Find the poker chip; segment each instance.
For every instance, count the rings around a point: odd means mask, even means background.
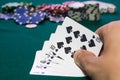
[[[78,11],[77,11],[72,10],[68,11],[68,16],[73,19],[77,21],[82,21],[82,12]]]
[[[80,2],[75,2],[68,5],[69,8],[77,9],[82,8],[86,5],[84,3]]]
[[[14,8],[15,10],[20,4],[16,2],[11,2],[9,3],[4,4],[6,5],[2,5],[2,13],[8,14],[9,12],[9,14],[14,12]]]
[[[24,2],[20,2],[20,5],[23,6],[29,6],[33,5],[32,2],[28,3]]]
[[[85,1],[82,3],[89,4],[99,4],[99,9],[101,14],[104,13],[115,13],[116,9],[116,6],[113,4],[99,1]]]
[[[34,28],[38,26],[35,24],[28,24],[24,27],[29,28]]]
[[[35,6],[31,6],[33,5],[29,6],[22,6],[18,7],[15,11],[14,9],[14,20],[18,23],[22,25],[22,24],[26,24],[30,23],[33,24],[37,24],[44,20],[46,15],[46,13],[44,12],[38,11],[40,12],[36,12],[36,10]]]
[[[0,13],[0,19],[9,20],[9,19],[13,19],[13,15],[11,14],[4,14]]]
[[[61,14],[68,12],[69,8],[64,5],[60,4],[53,4],[49,5],[43,5],[39,7],[37,7],[38,12],[39,11],[43,11],[53,13],[58,13],[56,14],[63,13]]]
[[[58,23],[59,22],[63,22],[64,21],[64,17],[62,16],[59,17],[55,16],[51,16],[50,14],[49,19],[50,21]]]
[[[100,8],[100,13],[102,14],[103,13],[107,13],[108,11],[108,7],[102,4],[102,6]]]
[[[38,6],[36,7],[37,11],[45,11],[45,6],[46,8],[47,4],[42,4],[44,5]]]
[[[30,19],[31,17],[30,23],[35,24],[37,24],[41,22],[45,19],[46,13],[44,12],[37,12],[30,16]]]
[[[22,15],[26,13],[27,15],[28,13],[28,11],[27,6],[20,6],[14,10],[14,14],[17,14]]]
[[[2,5],[2,9],[3,8],[7,6],[10,7],[16,7],[21,5],[17,2],[11,2],[9,3],[4,4],[6,5]]]
[[[115,13],[116,11],[116,6],[112,4],[110,5],[108,5],[108,12],[111,13]]]
[[[65,3],[64,1],[62,5],[67,6],[67,7],[71,4],[75,2],[76,1],[66,1]]]
[[[15,22],[21,25],[27,24],[30,23],[30,17],[27,15],[23,15],[25,14],[21,15],[15,15],[14,18]]]
[[[95,21],[100,20],[101,15],[100,14],[99,8],[99,4],[86,4],[85,9],[86,9],[85,18],[90,21]]]
[[[48,19],[53,22],[59,23],[57,22],[62,22],[66,16],[68,16],[73,19],[77,21],[82,21],[84,19],[92,21],[100,20],[100,14],[103,13],[115,13],[116,9],[116,6],[112,4],[108,3],[106,3],[98,1],[86,1],[82,2],[76,1],[78,2],[74,1],[67,1],[60,4],[44,4],[37,7],[33,5],[31,4],[33,3],[24,3],[18,4],[20,3],[14,2],[8,3],[2,6],[2,12],[4,13],[0,13],[0,19],[2,19],[7,20],[12,19],[17,23],[21,25],[25,25],[27,26],[26,27],[30,28],[34,28],[38,24],[47,18]],[[27,25],[25,24],[29,24]]]
[[[68,11],[68,16],[73,19],[77,21],[82,21],[83,20],[83,16],[85,13],[85,4],[80,2],[74,2],[70,4],[67,6],[71,9]]]
[[[33,5],[29,5],[28,7],[27,5],[28,14],[31,15],[36,12],[36,7]]]
[[[44,4],[44,5],[37,7],[37,10],[40,11],[51,12],[51,5]]]

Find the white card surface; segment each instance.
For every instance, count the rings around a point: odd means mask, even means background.
[[[85,27],[82,25],[67,17],[66,17],[62,25],[58,25],[56,30],[55,33],[51,34],[50,39],[47,41],[45,41],[43,46],[42,50],[36,52],[36,54],[32,69],[31,68],[30,74],[39,75],[44,75],[57,76],[61,76],[78,77],[82,77],[86,75],[78,68],[74,62],[73,55],[76,50],[83,49],[93,52],[97,56],[98,56],[103,44],[100,39],[98,35]]]

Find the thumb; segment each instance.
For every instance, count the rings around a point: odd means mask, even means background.
[[[84,72],[85,72],[86,75],[91,76],[92,73],[93,75],[93,73],[96,68],[95,69],[97,62],[97,58],[99,57],[97,57],[91,52],[84,50],[78,50],[80,51],[76,51],[74,55],[74,60],[77,66]]]

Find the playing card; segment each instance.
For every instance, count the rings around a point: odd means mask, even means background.
[[[59,56],[60,59],[64,60],[64,62],[63,61],[61,65],[58,66],[61,66],[65,69],[65,68],[63,67],[68,66],[66,70],[67,70],[68,73],[69,71],[69,74],[72,74],[72,76],[84,76],[83,72],[81,71],[80,70],[75,64],[73,58],[72,58],[67,55],[63,53],[65,52],[58,54],[56,54],[56,53],[61,49],[59,48],[64,49],[60,47],[62,47],[61,44],[62,43],[64,44],[65,41],[66,42],[64,39],[64,38],[63,34],[62,36],[55,35],[57,34],[52,34],[49,41],[50,43],[51,44],[47,44],[46,48],[44,45],[43,47],[45,48],[43,48],[42,52],[44,53],[48,51],[48,52],[51,51],[53,52],[58,56]],[[61,27],[57,28],[56,33],[60,31],[61,28],[59,28]],[[62,41],[62,42],[58,42],[61,41]],[[63,71],[65,71],[66,72],[64,69]],[[57,45],[56,43],[57,41]],[[62,64],[64,63],[64,65]],[[68,44],[66,44],[65,42],[66,45]]]
[[[67,63],[63,61],[62,62],[61,64],[61,59],[59,56],[55,55],[54,56],[51,52],[47,54],[47,56],[41,53],[41,51],[37,52],[39,51],[37,51],[36,56],[33,67],[32,68],[30,74],[32,74],[37,75],[35,74],[40,75],[47,75],[60,76],[79,77],[80,74],[74,73],[74,69],[70,68],[72,69],[65,68],[67,65],[69,67]],[[48,44],[48,41],[46,41],[45,44]],[[40,55],[37,56],[38,53]],[[79,72],[79,68],[77,71]],[[58,59],[60,58],[60,60]]]
[[[71,68],[74,69],[73,73],[74,73],[76,69],[77,72],[77,70],[81,72],[81,71],[74,67],[77,67],[73,65],[76,63],[74,63],[73,56],[74,52],[79,49],[83,49],[88,50],[94,53],[96,54],[94,55],[98,56],[99,53],[102,46],[102,43],[98,35],[93,32],[89,30],[83,26],[77,23],[69,18],[68,18],[63,22],[62,26],[58,27],[54,36],[56,37],[50,38],[50,41],[52,41],[51,43],[51,47],[53,48],[49,48],[56,52],[56,54],[62,57],[65,61],[66,62],[68,60],[70,67],[67,68]],[[80,76],[83,75],[85,74],[80,74]]]
[[[48,51],[54,51],[52,52],[56,53],[56,55],[60,56],[63,60],[65,62],[64,66],[62,63],[62,65],[65,69],[65,66],[67,66],[66,70],[63,70],[69,72],[69,74],[72,74],[72,76],[76,77],[75,76],[79,77],[77,76],[81,77],[79,76],[85,76],[83,72],[78,68],[74,62],[73,57],[71,57],[67,54],[66,54],[63,52],[60,51],[64,51],[64,47],[62,47],[67,45],[68,44],[65,45],[65,41],[61,39],[63,37],[58,36],[57,37],[55,33],[54,35],[52,35],[49,42],[50,42],[50,47],[49,45]],[[62,40],[62,42],[59,42],[60,41]],[[52,41],[52,42],[51,43],[51,41]],[[47,45],[47,47],[48,47],[48,46]],[[45,49],[45,51],[46,51],[46,50]],[[60,54],[60,52],[61,52],[61,53]],[[58,42],[57,42],[57,41],[58,41]]]
[[[101,41],[99,36],[95,33],[88,29],[82,25],[67,17],[66,17],[63,23],[61,29],[62,27],[62,33],[61,34],[64,32],[70,35],[65,37],[67,43],[70,44],[74,45],[75,46],[70,46],[73,48],[78,50],[79,49],[85,49],[94,53],[95,53],[96,56],[98,56],[100,51],[103,44]],[[64,28],[66,29],[63,29]]]
[[[78,68],[74,62],[73,56],[75,51],[80,49],[84,49],[92,52],[96,54],[94,55],[98,56],[99,53],[103,44],[100,39],[98,35],[88,29],[71,19],[67,17],[66,17],[62,25],[57,27],[55,33],[51,34],[49,41],[45,41],[43,47],[43,48],[39,53],[39,60],[37,59],[35,59],[34,63],[35,65],[33,65],[32,72],[30,73],[34,73],[35,72],[36,74],[43,75],[64,76],[81,77],[86,75]],[[38,65],[41,66],[37,69],[34,69],[37,67],[33,67],[36,65]],[[67,67],[67,68],[64,67],[68,66]]]
[[[43,57],[40,55],[42,54],[41,51],[37,51],[36,54],[33,66],[30,72],[30,74],[37,75],[46,75],[44,74],[58,76],[58,75],[61,76],[59,75],[69,76],[62,73],[60,72],[62,71],[58,71],[55,69],[60,69],[60,68],[56,66],[52,66],[55,65],[53,63],[51,67],[50,65],[42,64],[41,63],[41,59],[39,58]],[[42,62],[45,63],[45,61]],[[49,63],[49,62],[50,61],[46,62]]]

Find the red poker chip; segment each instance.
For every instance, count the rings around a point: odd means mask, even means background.
[[[64,13],[68,12],[69,8],[66,6],[59,4],[55,4],[57,5],[52,5],[52,9],[53,13],[59,13],[57,14]]]
[[[39,11],[42,11],[51,12],[51,5],[44,4],[44,5],[37,7],[38,12]]]
[[[62,14],[68,12],[69,8],[68,6],[60,4],[53,4],[49,5],[45,4],[36,8],[38,9],[36,10],[40,11],[44,11],[52,13],[59,13],[57,14],[62,13]]]
[[[65,13],[69,11],[69,7],[68,6],[62,5],[60,9],[61,11],[61,12]]]

